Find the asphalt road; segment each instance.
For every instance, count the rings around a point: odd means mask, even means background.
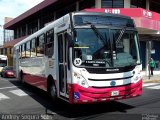
[[[66,102],[60,101],[57,103],[53,103],[45,92],[38,89],[30,86],[28,85],[23,86],[15,79],[10,79],[0,78],[0,120],[3,119],[12,120],[12,119],[16,120],[21,118],[22,119],[40,119],[51,120],[49,119],[58,120],[72,120],[70,119],[77,120],[160,120],[160,83],[148,83],[144,84],[143,91],[143,95],[139,97],[134,98],[125,100],[115,101],[110,102],[106,103],[102,103],[86,105],[70,105]]]

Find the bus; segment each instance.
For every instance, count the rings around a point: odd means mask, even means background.
[[[4,68],[2,67],[8,66],[8,57],[5,55],[0,55],[0,72],[1,74],[1,70]]]
[[[142,68],[140,55],[138,34],[134,22],[130,17],[105,13],[81,11],[77,12],[72,12],[65,15],[49,24],[40,30],[31,35],[15,45],[14,48],[14,69],[15,69],[17,78],[23,83],[27,83],[48,92],[54,102],[57,98],[68,102],[71,104],[77,104],[101,102],[105,102],[113,100],[117,100],[135,97],[142,95],[142,80],[140,72]]]

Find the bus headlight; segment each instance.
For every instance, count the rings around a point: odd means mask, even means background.
[[[85,78],[81,75],[75,72],[74,73],[74,80],[77,80],[78,85],[82,86],[83,87],[88,88],[89,86]]]
[[[136,77],[135,75],[133,79],[135,84],[137,82],[141,79],[141,76],[140,75],[136,75]]]
[[[139,80],[139,77],[137,75],[134,79],[135,82]]]

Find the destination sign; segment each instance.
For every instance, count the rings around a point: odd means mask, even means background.
[[[78,25],[91,24],[99,24],[118,27],[123,27],[125,26],[130,27],[134,27],[134,24],[132,20],[130,19],[117,17],[107,16],[90,15],[89,15],[75,15],[74,18],[74,24]]]

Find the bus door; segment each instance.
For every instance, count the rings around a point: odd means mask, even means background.
[[[58,36],[58,65],[59,69],[58,73],[59,71],[58,77],[59,75],[58,79],[59,77],[58,84],[59,90],[58,90],[60,93],[59,92],[60,96],[65,97],[69,98],[68,97],[67,84],[68,77],[67,72],[68,68],[66,67],[68,66],[67,63],[68,59],[67,61],[68,54],[67,39],[67,33],[65,32],[61,32],[63,33],[59,33]]]

